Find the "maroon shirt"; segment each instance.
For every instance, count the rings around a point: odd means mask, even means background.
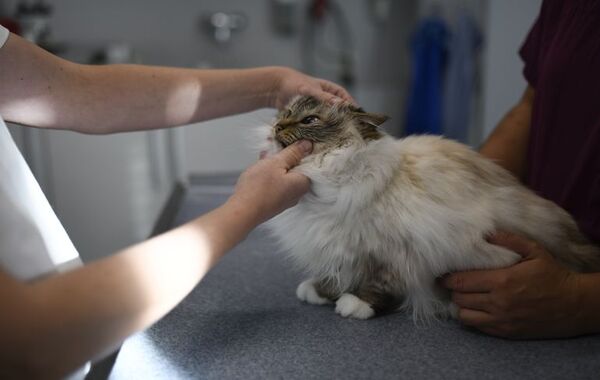
[[[520,51],[521,56],[525,63],[524,77],[535,90],[527,163],[527,184],[540,195],[553,201],[568,211],[575,219],[586,236],[597,244],[600,244],[600,0],[544,0],[539,16]]]

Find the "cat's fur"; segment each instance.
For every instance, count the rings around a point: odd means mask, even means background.
[[[365,320],[377,312],[401,308],[411,311],[416,320],[453,314],[447,292],[436,286],[435,277],[456,271],[510,266],[520,259],[520,255],[485,241],[485,236],[498,229],[513,232],[538,241],[566,266],[576,271],[600,271],[600,251],[583,237],[572,218],[555,204],[538,196],[523,186],[507,171],[462,144],[434,136],[416,136],[395,140],[377,128],[387,117],[367,113],[356,107],[340,104],[333,107],[309,97],[298,97],[280,113],[274,126],[270,128],[269,151],[273,153],[302,138],[313,140],[314,150],[295,170],[306,174],[312,181],[311,191],[294,207],[285,211],[267,224],[269,228],[296,261],[310,273],[311,278],[300,284],[296,292],[300,299],[317,304],[336,302],[336,313]]]

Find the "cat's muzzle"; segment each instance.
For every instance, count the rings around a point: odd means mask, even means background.
[[[275,140],[284,148],[290,145],[299,140],[300,140],[299,136],[296,136],[291,130],[290,132],[289,128],[280,131],[275,134]]]

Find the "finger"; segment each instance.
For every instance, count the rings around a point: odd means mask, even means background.
[[[272,157],[275,159],[282,161],[286,171],[298,165],[303,158],[311,152],[312,148],[312,143],[307,140],[301,140],[287,147]]]
[[[460,308],[458,314],[458,320],[464,324],[464,325],[471,326],[476,328],[489,327],[496,323],[496,319],[490,314],[486,312],[482,311],[465,308]]]
[[[483,270],[481,271],[475,271],[451,273],[443,277],[440,281],[441,285],[448,289],[455,291],[466,293],[483,293],[488,292],[493,289],[497,281],[498,271],[496,270]]]
[[[525,237],[515,234],[503,231],[498,231],[487,238],[487,241],[492,244],[501,246],[517,253],[524,258],[529,258],[538,256],[544,252],[544,248],[538,243]]]
[[[326,102],[330,104],[334,104],[343,101],[343,99],[332,93],[322,90],[321,86],[303,86],[299,91],[301,94],[311,96],[322,101]]]
[[[489,305],[490,305],[488,293],[471,293],[453,292],[451,298],[453,303],[457,305],[460,308],[464,308],[473,310],[484,311],[489,312]]]
[[[357,103],[347,91],[343,87],[336,84],[332,82],[324,80],[321,80],[320,84],[322,89],[326,92],[335,95],[336,97],[348,102],[352,103],[356,105]]]

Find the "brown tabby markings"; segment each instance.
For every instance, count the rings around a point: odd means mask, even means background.
[[[404,289],[399,288],[399,284],[403,283],[399,277],[384,264],[368,255],[361,265],[364,271],[360,284],[350,292],[362,300],[370,304],[374,311],[377,313],[392,311],[401,305],[404,299]]]
[[[327,148],[344,146],[347,141],[354,140],[351,132],[358,133],[365,142],[382,138],[382,133],[378,130],[378,126],[387,120],[387,116],[364,112],[362,109],[346,103],[340,103],[333,106],[317,100],[311,97],[306,96],[297,99],[279,113],[277,122],[274,127],[276,141],[285,147],[301,139],[306,139],[316,143],[326,143]],[[354,123],[356,128],[352,131],[341,128],[350,122]],[[315,117],[319,119],[307,124],[301,122],[308,117]],[[335,140],[334,146],[330,141]],[[332,139],[333,135],[337,138]]]
[[[320,297],[328,299],[334,301],[338,299],[341,295],[339,288],[335,284],[333,280],[328,278],[323,279],[319,279],[315,284],[315,289]]]
[[[402,282],[393,271],[387,269],[386,265],[372,258],[370,255],[366,255],[365,259],[355,265],[357,271],[362,271],[362,275],[360,281],[349,290],[344,290],[355,295],[365,302],[369,303],[374,310],[379,313],[392,311],[401,305],[404,299],[403,294],[404,289],[398,288]],[[314,285],[318,295],[323,298],[335,301],[341,296],[343,292],[332,278],[321,278]]]

